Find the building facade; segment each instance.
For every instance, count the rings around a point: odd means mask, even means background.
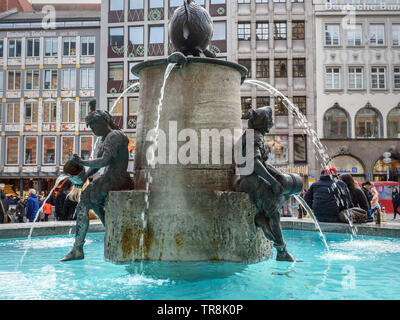
[[[100,11],[56,11],[56,21],[50,21],[40,12],[18,12],[14,10],[2,14],[0,21],[0,120],[1,135],[0,144],[0,182],[5,182],[10,191],[20,194],[32,187],[40,191],[48,191],[53,186],[55,178],[62,174],[62,167],[71,152],[80,154],[84,158],[89,158],[92,149],[93,136],[84,123],[89,101],[100,96],[98,90],[100,83],[96,68],[99,64],[100,36]]]
[[[247,67],[249,71],[248,79],[259,80],[270,84],[280,91],[294,103],[307,118],[313,128],[315,124],[314,111],[314,73],[313,50],[313,7],[311,1],[293,0],[238,0],[232,2],[232,14],[231,18],[233,27],[230,39],[232,46],[231,59]],[[288,110],[280,98],[274,96],[264,89],[252,85],[244,84],[242,88],[241,96],[243,114],[250,108],[257,108],[268,105],[274,108],[274,126],[266,139],[271,151],[270,156],[270,162],[285,172],[297,173],[303,176],[305,185],[309,179],[312,180],[317,170],[316,165],[314,147],[310,138],[305,134],[304,125],[298,122],[297,117]]]
[[[354,5],[348,6],[349,1],[322,1],[314,1],[315,11],[315,39],[317,127],[319,136],[327,147],[330,156],[340,172],[349,172],[359,180],[390,180],[398,181],[400,169],[400,58],[400,2],[391,0],[373,1],[365,0],[351,1]],[[384,152],[390,152],[391,161],[388,165],[382,161]]]

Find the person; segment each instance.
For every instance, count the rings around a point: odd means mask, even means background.
[[[269,107],[263,107],[255,110],[250,108],[242,119],[248,119],[248,128],[254,130],[254,154],[249,156],[246,152],[247,147],[246,143],[248,131],[246,130],[242,136],[241,143],[242,154],[247,158],[250,156],[254,164],[254,168],[250,174],[241,174],[238,183],[238,191],[246,192],[249,196],[257,211],[255,218],[255,223],[263,232],[265,237],[269,240],[273,242],[273,246],[277,249],[276,261],[296,261],[296,259],[287,251],[280,224],[280,210],[289,199],[290,195],[286,194],[282,184],[280,180],[283,175],[280,171],[267,163],[268,157],[268,151],[264,137],[273,126],[272,109]],[[239,169],[247,167],[247,163],[238,165]]]
[[[371,192],[372,197],[371,202],[371,217],[374,217],[376,213],[377,209],[378,210],[380,211],[381,209],[379,201],[379,193],[376,189],[372,183],[372,186],[370,190]]]
[[[340,174],[339,179],[345,182],[350,192],[350,194],[353,204],[354,207],[358,207],[368,212],[369,208],[368,201],[364,193],[355,181],[351,174]]]
[[[371,207],[371,201],[373,196],[372,195],[371,191],[370,191],[373,186],[372,182],[368,181],[362,183],[362,188],[361,188],[365,195],[368,201],[369,209],[370,211]]]
[[[337,178],[337,169],[334,167],[330,167],[321,171],[321,175],[319,180],[311,185],[304,198],[307,203],[313,210],[318,221],[323,222],[339,222],[339,211],[353,207],[353,205],[348,187],[345,183]]]
[[[25,214],[25,210],[27,201],[25,198],[25,200],[21,197],[18,202],[16,206],[16,211],[17,221],[20,223],[24,222]]]
[[[34,222],[36,215],[39,209],[39,203],[38,198],[36,194],[36,190],[34,189],[30,189],[29,192],[29,196],[27,201],[26,210],[26,216],[29,221],[30,222]]]
[[[44,203],[45,198],[43,194],[43,192],[39,195],[38,199],[39,203],[39,208],[43,208],[42,207]],[[38,220],[43,222],[44,220],[45,222],[45,215],[44,210],[41,210],[40,215]]]
[[[305,210],[301,204],[299,204],[298,207],[298,218],[300,219],[306,216],[307,214]],[[304,199],[307,192],[306,188],[305,190],[304,188],[302,191],[301,197]]]
[[[397,188],[395,186],[392,190],[392,201],[394,213],[393,221],[394,220],[396,219],[396,214],[400,214],[398,211],[398,208],[400,200],[400,195]]]
[[[50,203],[46,202],[44,205],[43,209],[44,215],[44,219],[43,221],[47,222],[50,215],[52,215],[52,207]]]
[[[129,153],[128,148],[129,140],[122,130],[115,124],[109,112],[101,110],[96,110],[96,103],[94,99],[90,103],[90,111],[85,120],[86,124],[100,140],[98,148],[97,157],[92,160],[84,160],[76,154],[73,155],[71,160],[64,166],[64,172],[68,172],[70,168],[79,168],[83,166],[90,167],[87,172],[83,169],[76,175],[69,178],[74,185],[82,187],[87,179],[97,173],[101,168],[105,168],[103,173],[96,177],[86,188],[81,195],[79,204],[77,205],[75,214],[77,218],[76,227],[75,241],[72,249],[61,261],[84,259],[84,254],[83,247],[88,229],[89,225],[89,210],[92,209],[100,219],[104,226],[105,223],[105,202],[109,191],[129,190],[133,189],[133,181],[127,171],[129,159]]]
[[[8,218],[7,213],[9,209],[8,202],[8,200],[4,192],[5,184],[0,184],[0,223],[4,223],[8,221]]]
[[[75,211],[78,204],[78,202],[74,201],[71,197],[71,191],[66,197],[63,207],[63,213],[66,221],[67,220],[75,220],[76,218],[75,216],[74,218]]]
[[[58,221],[63,221],[68,220],[67,215],[64,209],[64,207],[65,201],[68,195],[71,191],[73,187],[73,186],[71,181],[67,179],[63,183],[59,193],[58,194],[55,199],[55,216]]]

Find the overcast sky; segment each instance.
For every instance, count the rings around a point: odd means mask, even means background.
[[[34,4],[37,3],[101,3],[101,0],[32,0],[33,5]],[[27,0],[30,1],[31,1],[31,0]],[[1,1],[3,0],[0,0]]]

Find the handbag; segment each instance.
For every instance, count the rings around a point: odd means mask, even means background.
[[[367,223],[368,221],[367,215],[367,211],[358,207],[352,207],[354,208],[345,209],[339,212],[339,213],[338,217],[340,222],[349,224],[349,218],[352,223],[357,224]]]

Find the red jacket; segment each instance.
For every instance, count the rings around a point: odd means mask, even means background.
[[[52,213],[52,208],[51,204],[47,203],[45,203],[44,208],[43,210],[46,215],[51,215]]]

